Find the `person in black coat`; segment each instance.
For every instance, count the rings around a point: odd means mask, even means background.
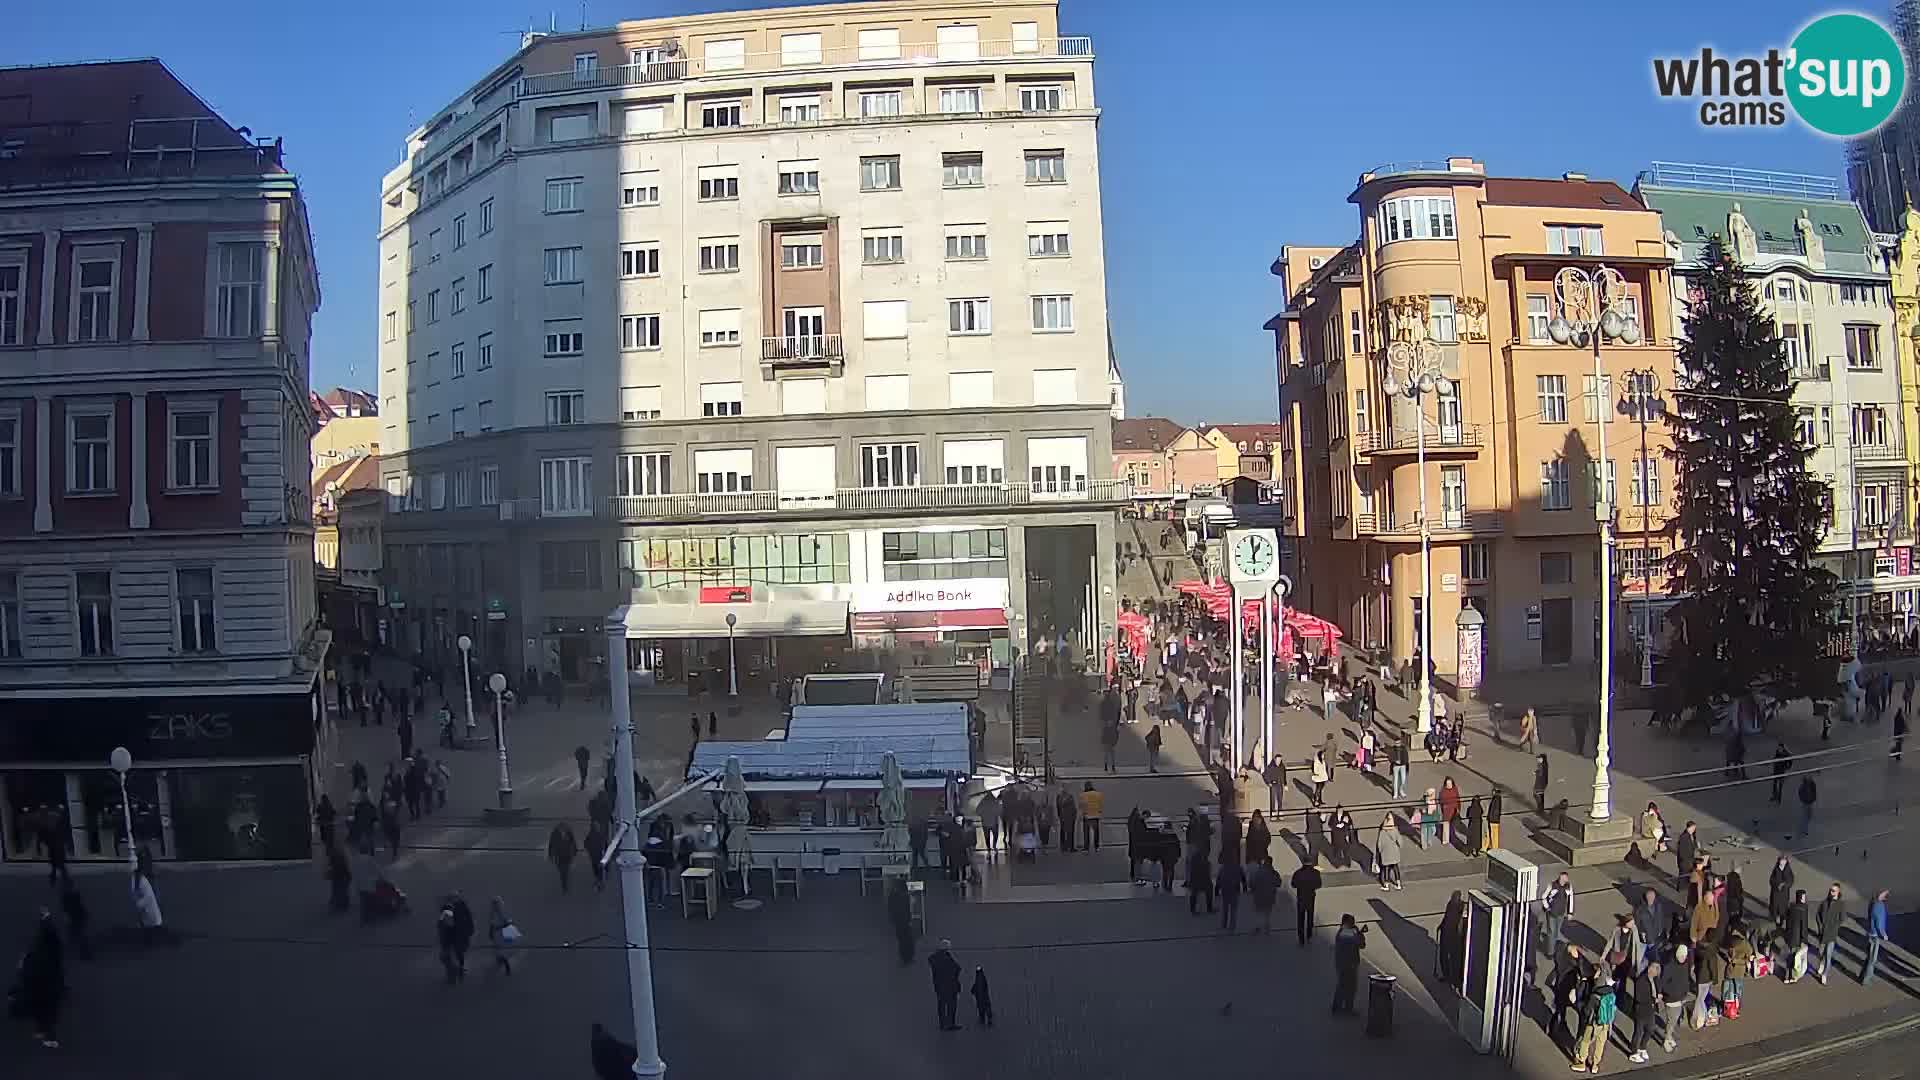
[[[337,812],[328,794],[322,793],[318,801],[314,815],[323,851],[331,851],[335,845],[335,825]]]
[[[951,941],[943,938],[938,948],[929,957],[930,971],[937,1004],[937,1014],[939,1029],[945,1031],[958,1030],[957,1015],[957,999],[961,989],[960,982],[961,967],[951,953]]]
[[[1170,827],[1160,830],[1157,834],[1157,857],[1161,871],[1160,888],[1170,895],[1174,887],[1174,881],[1181,857],[1181,844],[1177,835]]]
[[[1215,889],[1220,901],[1222,929],[1231,932],[1237,931],[1237,911],[1245,881],[1244,871],[1237,859],[1223,859],[1216,876]]]
[[[1546,814],[1546,794],[1549,784],[1550,772],[1548,759],[1545,753],[1537,756],[1534,784],[1534,795],[1537,813],[1542,815]]]
[[[1787,856],[1780,855],[1769,876],[1769,895],[1768,906],[1769,916],[1778,928],[1783,927],[1793,901],[1795,877],[1793,868]]]
[[[1317,858],[1310,852],[1307,858],[1291,877],[1290,883],[1295,895],[1297,933],[1299,945],[1305,946],[1313,933],[1316,896],[1323,882],[1321,873],[1317,866]]]
[[[1270,855],[1271,833],[1261,811],[1255,810],[1249,823],[1244,844],[1245,860],[1247,864],[1257,866]]]
[[[1689,876],[1694,868],[1696,859],[1699,853],[1699,839],[1696,822],[1689,820],[1673,844],[1676,858],[1676,868],[1675,887],[1682,890],[1687,886]]]
[[[1189,853],[1186,886],[1188,891],[1190,914],[1198,915],[1201,898],[1205,898],[1207,913],[1215,913],[1215,884],[1211,862],[1207,847],[1193,847]]]
[[[1060,826],[1060,851],[1072,853],[1075,849],[1075,823],[1078,810],[1077,803],[1072,793],[1063,789],[1056,797],[1056,813]]]
[[[1840,885],[1836,883],[1830,886],[1829,893],[1818,907],[1819,923],[1818,941],[1821,961],[1817,973],[1819,981],[1825,985],[1834,966],[1834,956],[1847,915],[1845,903]]]
[[[1654,980],[1660,969],[1656,963],[1640,969],[1633,979],[1631,991],[1631,1014],[1633,1021],[1633,1032],[1629,1044],[1630,1056],[1629,1060],[1635,1063],[1644,1063],[1647,1059],[1646,1046],[1651,1039],[1656,1015]]]
[[[1787,955],[1788,974],[1787,983],[1796,982],[1802,973],[1800,969],[1805,965],[1804,951],[1809,943],[1809,914],[1805,890],[1796,890],[1782,927],[1782,935]]]
[[[1445,908],[1438,932],[1438,947],[1436,951],[1436,970],[1443,982],[1457,988],[1461,979],[1466,943],[1468,905],[1461,891],[1455,889]]]
[[[33,1024],[36,1038],[48,1049],[58,1049],[57,1026],[67,989],[62,945],[51,911],[42,908],[32,944],[20,963],[16,978],[17,996],[14,1007]]]

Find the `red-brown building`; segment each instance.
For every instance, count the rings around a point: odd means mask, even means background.
[[[220,117],[157,60],[0,69],[0,860],[46,858],[47,837],[58,836],[74,859],[124,859],[127,828],[108,754],[124,746],[134,761],[126,780],[134,839],[159,859],[306,857],[308,798],[324,768],[328,740],[315,682],[329,642],[316,617],[308,446],[314,423],[308,388],[310,322],[321,298],[305,205],[278,143],[257,140]]]

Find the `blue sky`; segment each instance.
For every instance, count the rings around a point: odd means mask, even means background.
[[[1652,56],[1759,50],[1785,42],[1820,7],[1777,0],[1620,0],[1603,8],[1528,2],[1319,4],[1293,0],[1213,0],[1176,7],[1157,0],[1063,0],[1061,32],[1094,37],[1111,314],[1132,410],[1197,422],[1269,420],[1275,412],[1271,336],[1260,327],[1282,301],[1267,267],[1284,243],[1345,243],[1358,232],[1354,208],[1344,200],[1360,170],[1381,161],[1475,155],[1499,175],[1555,175],[1571,169],[1627,183],[1650,160],[1704,161],[1841,176],[1842,147],[1797,127],[1730,132],[1701,129],[1692,107],[1655,98],[1649,69]],[[230,121],[285,140],[314,218],[325,297],[314,340],[315,384],[370,385],[374,380],[377,188],[407,132],[512,51],[528,22],[579,26],[579,0],[551,7],[529,0],[261,5],[250,0],[40,0],[12,13],[0,46],[0,65],[158,55]],[[708,0],[588,0],[588,23],[750,5]]]

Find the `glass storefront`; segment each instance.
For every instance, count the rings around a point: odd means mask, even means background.
[[[243,860],[306,858],[310,853],[307,769],[298,762],[278,765],[136,768],[127,775],[126,806],[131,809],[134,840],[156,859]],[[4,834],[4,857],[9,861],[46,861],[48,835],[61,838],[72,861],[123,861],[127,858],[125,821],[119,778],[110,770],[13,769],[0,772],[0,827]]]
[[[884,581],[953,580],[975,578],[1008,579],[1007,537],[1005,528],[976,528],[944,531],[889,531],[881,533]]]
[[[688,537],[624,540],[618,544],[619,567],[630,588],[661,589],[736,586],[850,583],[850,543],[847,533],[814,533],[692,538]]]
[[[297,764],[267,766],[186,768],[170,770],[173,827],[180,858],[208,860],[244,860],[306,858],[310,852],[306,771]]]

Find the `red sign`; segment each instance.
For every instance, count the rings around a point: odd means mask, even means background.
[[[720,604],[747,603],[751,601],[751,586],[702,586],[699,592],[699,602],[703,604]]]

